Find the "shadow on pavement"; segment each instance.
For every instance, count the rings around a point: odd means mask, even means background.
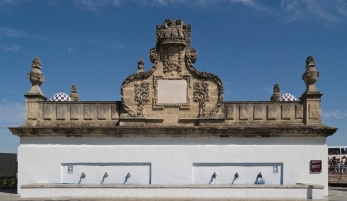
[[[17,189],[0,189],[0,193],[14,194],[17,194]]]

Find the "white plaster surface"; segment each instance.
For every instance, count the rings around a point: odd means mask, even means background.
[[[309,198],[312,199],[323,199],[322,189],[293,189],[289,188],[285,189],[271,188],[260,188],[256,189],[252,188],[203,188],[199,189],[183,188],[154,188],[149,189],[141,188],[73,188],[37,188],[35,189],[22,189],[21,197],[25,198],[36,197],[52,197],[50,198],[59,197],[130,197],[153,198],[157,197],[186,198],[192,198],[196,197],[205,198],[277,198],[305,199]]]
[[[179,103],[186,103],[187,101],[187,81],[185,80],[158,80],[158,103],[168,103],[172,104]]]
[[[205,183],[214,184],[283,184],[282,177],[283,174],[282,169],[283,163],[253,163],[248,162],[244,163],[193,163],[193,184],[207,184]],[[258,177],[258,175],[261,171],[263,178]],[[216,178],[212,177],[213,173],[217,174]],[[239,177],[237,179],[234,175],[238,173]],[[275,168],[277,171],[273,172]]]
[[[117,184],[150,184],[150,163],[63,163],[61,167],[61,183],[75,183],[86,184],[90,183],[99,184],[110,184],[108,183]],[[72,167],[73,171],[69,173],[68,168],[69,166]],[[86,175],[85,178],[81,178],[82,171]],[[104,176],[106,172],[109,176],[105,177]],[[127,176],[128,172],[130,175],[129,179]]]
[[[39,138],[22,138],[18,153],[19,176],[18,185],[37,183],[60,183],[64,181],[61,172],[61,167],[69,163],[91,163],[99,167],[86,175],[89,177],[95,177],[100,183],[100,177],[106,170],[100,166],[107,164],[134,164],[150,164],[151,174],[138,174],[142,168],[132,170],[131,179],[141,181],[150,178],[152,184],[191,184],[195,182],[209,184],[212,174],[216,171],[218,183],[230,184],[237,168],[240,174],[240,183],[247,183],[241,182],[241,178],[248,178],[247,182],[254,182],[257,176],[252,174],[262,171],[265,184],[278,182],[280,176],[283,184],[310,183],[324,185],[324,195],[328,194],[327,185],[328,181],[327,172],[327,148],[325,138],[214,138],[208,139],[201,138],[197,139],[169,138],[142,139],[138,138],[131,139],[113,138],[51,138],[41,137]],[[309,170],[310,160],[322,160],[323,168],[321,173],[312,174]],[[280,168],[278,174],[273,174],[270,169],[274,164],[278,164]],[[120,166],[123,175],[128,172],[129,166]],[[204,168],[200,165],[209,163]],[[252,193],[242,192],[247,195]]]

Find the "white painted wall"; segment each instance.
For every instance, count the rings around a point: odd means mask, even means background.
[[[151,184],[151,167],[150,163],[65,163],[61,165],[61,178],[60,183],[89,184]],[[72,172],[67,171],[69,166],[71,166],[73,170]],[[85,174],[85,178],[81,178],[82,172]],[[107,173],[108,177],[105,177],[105,173]],[[128,177],[128,172],[130,176]]]
[[[21,197],[25,198],[54,197],[52,198],[71,197],[75,198],[78,197],[104,197],[122,198],[126,197],[149,198],[185,198],[210,198],[212,201],[215,198],[251,198],[255,199],[257,198],[263,200],[267,198],[289,200],[287,198],[304,200],[309,199],[317,199],[322,200],[324,197],[321,189],[310,189],[310,190],[298,188],[292,188],[288,187],[284,188],[249,188],[245,187],[239,188],[165,188],[111,188],[74,188],[65,187],[61,188],[28,188],[22,189],[22,193]]]
[[[209,182],[213,173],[217,172],[217,179],[231,177],[235,174],[236,169],[240,168],[240,181],[248,172],[253,181],[258,171],[262,171],[264,180],[271,183],[278,180],[278,174],[274,176],[268,168],[272,168],[272,164],[283,164],[279,172],[284,184],[308,183],[325,185],[324,195],[328,195],[327,158],[326,138],[214,138],[185,139],[179,138],[157,138],[153,139],[127,138],[46,138],[22,138],[18,152],[19,176],[18,185],[37,183],[60,183],[66,181],[63,176],[63,166],[69,163],[82,163],[87,166],[91,164],[98,164],[102,165],[115,163],[120,164],[124,163],[133,164],[150,164],[150,175],[136,176],[136,167],[133,171],[131,178],[141,181],[150,176],[151,184],[186,184],[198,183]],[[323,168],[322,172],[314,174],[309,172],[309,166],[310,160],[322,160]],[[97,178],[104,174],[105,169],[100,168],[92,171],[86,176]],[[123,166],[121,171],[128,172],[130,166]],[[231,183],[230,179],[224,179],[220,183]],[[253,163],[253,166],[239,166],[246,163]],[[199,167],[195,164],[207,164],[211,165]],[[109,177],[113,177],[112,172]]]

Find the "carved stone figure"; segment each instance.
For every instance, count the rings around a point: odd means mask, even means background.
[[[144,62],[142,58],[140,57],[137,63],[138,63],[138,68],[137,73],[142,72],[144,72]]]
[[[281,97],[280,93],[280,89],[279,84],[275,84],[273,88],[273,95],[271,96],[270,101],[279,101],[280,99],[280,95]]]
[[[45,78],[40,69],[42,68],[40,59],[37,57],[36,56],[32,62],[32,70],[28,73],[28,77],[32,85],[32,88],[26,93],[29,95],[39,95],[44,96],[40,88],[40,86],[45,80]]]
[[[79,94],[78,96],[78,91],[76,85],[72,85],[71,90],[70,99],[71,97],[72,101],[80,101]]]
[[[306,85],[306,89],[305,93],[320,93],[315,86],[316,81],[317,81],[319,76],[319,72],[316,70],[315,65],[316,65],[314,60],[313,56],[308,56],[306,62],[306,70],[304,74],[302,76],[302,81],[303,79]]]

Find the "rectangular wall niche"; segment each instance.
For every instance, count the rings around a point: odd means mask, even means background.
[[[61,183],[86,184],[124,184],[151,184],[151,163],[61,163]],[[82,172],[84,172],[86,176],[81,179]],[[105,172],[107,172],[108,176],[104,178]],[[127,173],[131,174],[129,178],[127,178]]]
[[[193,163],[192,168],[192,183],[195,184],[283,184],[283,163]],[[256,176],[261,172],[262,176],[262,179]],[[235,178],[235,173],[239,173],[239,178]],[[211,177],[216,172],[216,178]]]
[[[181,109],[189,109],[190,104],[189,101],[188,92],[188,88],[190,85],[190,77],[188,76],[184,76],[176,78],[165,78],[161,76],[155,76],[153,77],[154,81],[154,92],[153,105],[153,109],[163,109],[166,107],[178,107]]]
[[[185,80],[158,80],[158,103],[186,103],[187,99],[187,81]]]

